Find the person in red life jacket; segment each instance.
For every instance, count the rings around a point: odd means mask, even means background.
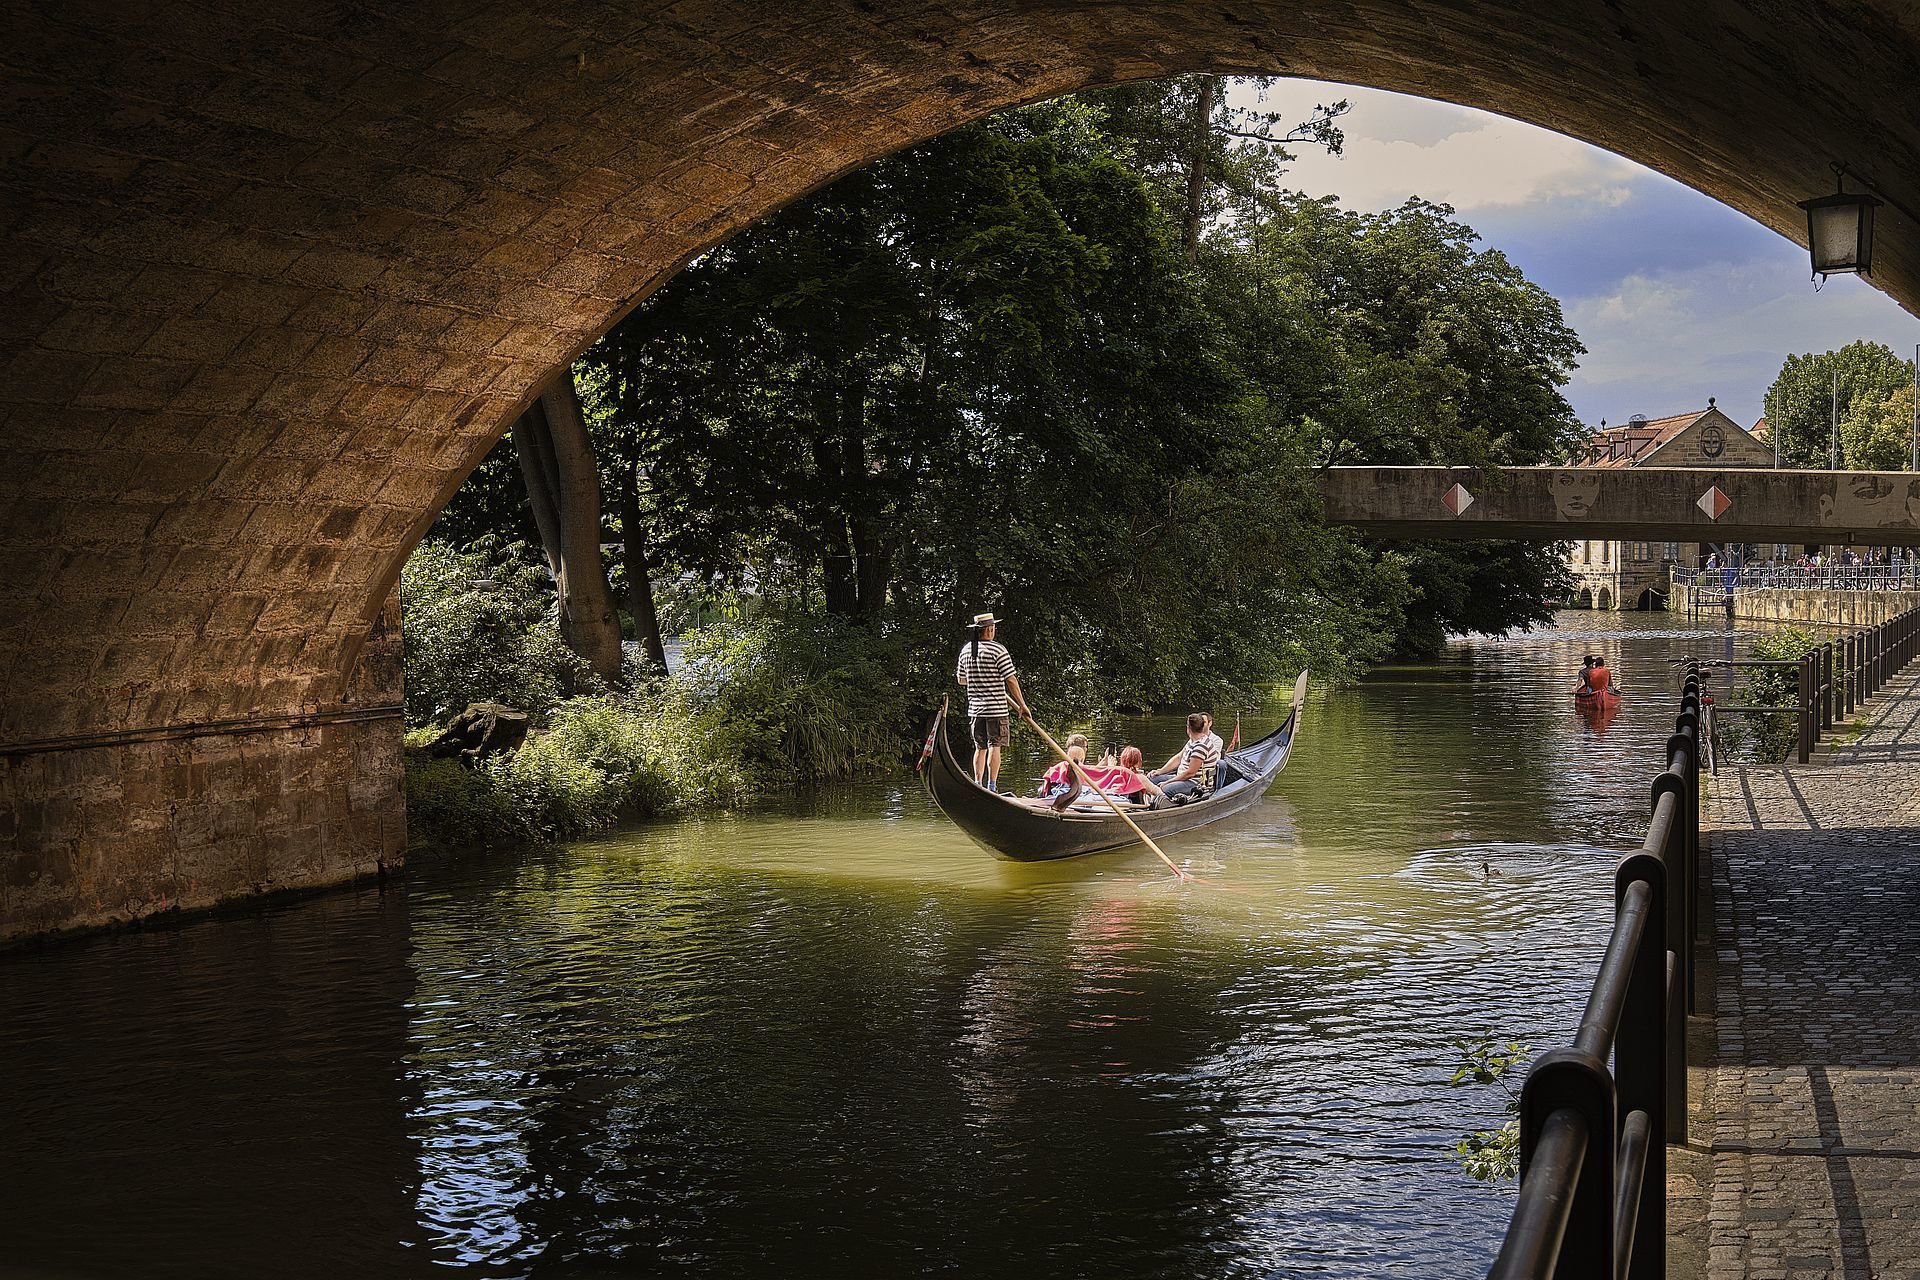
[[[1612,700],[1611,673],[1600,656],[1588,655],[1583,669],[1581,686],[1576,692],[1576,696],[1582,699],[1604,702]]]

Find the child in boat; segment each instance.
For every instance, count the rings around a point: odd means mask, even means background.
[[[1079,789],[1071,767],[1064,761],[1056,763],[1044,773],[1039,790],[1040,795],[1050,798]],[[1085,765],[1089,742],[1084,734],[1075,733],[1068,736],[1066,743],[1066,752],[1074,762]]]
[[[1137,746],[1126,746],[1120,754],[1118,769],[1112,771],[1115,775],[1108,784],[1104,784],[1111,793],[1140,805],[1150,805],[1155,797],[1164,797],[1165,791],[1142,771],[1143,753]]]

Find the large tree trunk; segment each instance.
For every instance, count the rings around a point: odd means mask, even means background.
[[[650,582],[650,567],[638,499],[638,463],[630,461],[623,472],[618,501],[623,543],[623,565],[627,581],[628,610],[633,620],[636,637],[642,645],[650,663],[664,671],[666,667],[666,657]]]
[[[1218,80],[1212,76],[1204,76],[1200,79],[1187,159],[1187,211],[1183,229],[1183,244],[1190,262],[1196,260],[1202,228],[1208,173],[1208,155]]]
[[[570,368],[562,373],[514,424],[512,434],[546,557],[555,581],[563,639],[601,678],[616,684],[621,678],[623,659],[618,619],[600,552],[600,495],[596,469]]]

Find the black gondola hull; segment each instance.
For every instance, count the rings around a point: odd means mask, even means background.
[[[1122,818],[1112,813],[1057,812],[986,790],[973,782],[968,768],[954,756],[946,728],[944,706],[933,726],[934,749],[925,771],[927,789],[940,809],[974,840],[996,856],[1023,862],[1047,861],[1138,845],[1140,839]],[[1296,739],[1306,678],[1301,676],[1291,711],[1279,729],[1259,741],[1224,758],[1239,776],[1231,785],[1220,787],[1208,800],[1160,809],[1128,806],[1127,811],[1141,830],[1156,841],[1211,824],[1244,811],[1258,802],[1289,760]]]

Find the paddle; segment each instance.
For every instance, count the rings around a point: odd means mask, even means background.
[[[1067,763],[1082,785],[1101,797],[1117,816],[1121,817],[1138,837],[1182,880],[1193,878],[1170,859],[1151,837],[1132,819],[1106,791],[1094,785],[1082,766],[1071,758],[1068,754],[1028,711],[1025,716],[1027,723],[1036,731],[1063,762]]]

